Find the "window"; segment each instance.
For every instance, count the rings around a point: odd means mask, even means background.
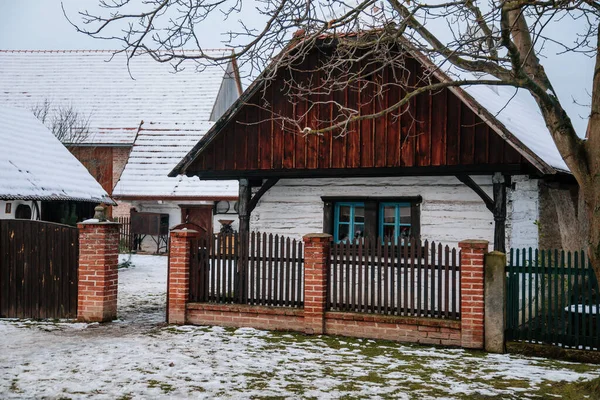
[[[336,242],[365,237],[382,237],[394,238],[397,243],[409,238],[420,238],[420,204],[422,200],[419,195],[418,197],[376,198],[365,197],[353,198],[339,198],[323,197],[324,203],[324,211],[323,226],[324,232],[332,234]]]
[[[364,237],[365,223],[365,208],[363,202],[337,202],[335,206],[334,229],[334,240],[337,242]]]
[[[382,238],[393,238],[397,244],[399,238],[401,242],[411,237],[412,237],[412,229],[411,204],[404,202],[400,203],[382,202],[379,208],[379,236]]]
[[[18,219],[25,219],[30,220],[32,216],[32,211],[30,205],[21,204],[17,206],[15,213],[15,218]]]

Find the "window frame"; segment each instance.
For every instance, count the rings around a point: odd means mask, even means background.
[[[349,239],[350,237],[350,233],[356,231],[354,230],[355,220],[355,209],[357,206],[361,207],[365,210],[365,202],[359,201],[341,201],[339,202],[335,202],[334,208],[333,233],[333,239],[337,244],[341,241],[339,238],[339,225],[341,224],[349,226],[348,233],[349,231]],[[340,212],[340,208],[345,206],[350,207],[350,220],[348,223],[339,221]],[[366,220],[360,225],[365,226]],[[366,216],[362,217],[366,219]],[[354,237],[351,238],[354,240]]]
[[[364,237],[376,237],[380,236],[380,203],[405,203],[410,204],[411,210],[411,238],[420,239],[421,219],[420,207],[423,200],[421,196],[372,197],[368,196],[322,196],[323,206],[323,232],[331,234],[336,240],[338,236],[336,225],[336,205],[343,203],[364,203],[365,214],[364,233]]]
[[[412,204],[409,202],[389,202],[383,201],[378,203],[379,205],[379,218],[378,229],[379,237],[384,241],[384,229],[386,225],[391,226],[393,225],[395,234],[394,237],[394,241],[397,245],[400,235],[400,227],[407,226],[411,228],[411,237],[412,235],[413,220],[412,211]],[[385,223],[385,219],[384,208],[394,206],[395,210],[394,222],[393,224]],[[409,208],[410,212],[411,223],[408,224],[400,222],[401,215],[400,208]]]

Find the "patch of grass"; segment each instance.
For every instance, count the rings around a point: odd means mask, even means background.
[[[132,400],[133,398],[133,396],[129,393],[125,394],[124,394],[117,398],[117,400]]]
[[[22,391],[20,389],[17,384],[18,380],[19,379],[13,379],[11,382],[9,389],[11,392],[18,393],[22,393]]]
[[[374,371],[370,371],[367,375],[361,376],[356,378],[357,381],[368,382],[380,384],[385,384],[387,380]]]
[[[174,386],[168,383],[163,382],[156,380],[149,380],[147,381],[148,385],[148,388],[160,388],[163,392],[163,393],[167,394],[175,390]]]
[[[581,399],[600,400],[600,377],[599,377],[589,381],[563,382],[559,382],[544,386],[538,390],[536,394],[542,397],[559,396],[563,399],[568,400],[577,400]]]

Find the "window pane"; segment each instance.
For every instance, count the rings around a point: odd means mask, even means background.
[[[400,229],[400,237],[405,238],[407,238],[411,236],[411,227],[407,226],[401,226]]]
[[[339,209],[339,222],[350,222],[350,213],[351,207],[349,206],[340,206]]]
[[[384,206],[383,214],[384,222],[384,223],[388,224],[391,223],[391,224],[395,223],[395,209],[397,209],[393,206]]]
[[[403,224],[411,224],[411,208],[407,206],[403,206],[401,207],[400,208],[400,223]]]
[[[360,238],[364,237],[364,224],[355,224],[354,227],[354,239]]]
[[[344,241],[348,239],[348,237],[349,225],[345,224],[339,224],[338,227],[338,241]]]
[[[364,207],[362,206],[354,206],[355,218],[355,222],[363,224],[365,222],[364,215]]]
[[[389,239],[391,239],[395,237],[395,229],[394,225],[384,225],[383,228],[383,237]]]

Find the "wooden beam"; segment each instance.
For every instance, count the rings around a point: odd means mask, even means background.
[[[507,210],[506,201],[506,190],[505,177],[500,173],[495,173],[493,177],[493,184],[494,206],[493,211],[495,224],[494,235],[494,250],[497,251],[506,252],[505,243],[505,231]]]
[[[460,174],[455,176],[463,183],[473,190],[484,202],[487,209],[494,213],[494,202],[484,190],[476,183],[475,183],[471,177],[467,175]]]
[[[238,210],[238,214],[240,222],[239,226],[239,230],[240,236],[249,234],[249,220],[251,212],[250,206],[251,196],[251,188],[248,179],[243,178],[239,180],[239,189]]]
[[[249,202],[248,207],[248,214],[249,214],[253,211],[261,197],[272,187],[278,182],[279,178],[269,178],[264,182],[260,188],[254,195]]]

